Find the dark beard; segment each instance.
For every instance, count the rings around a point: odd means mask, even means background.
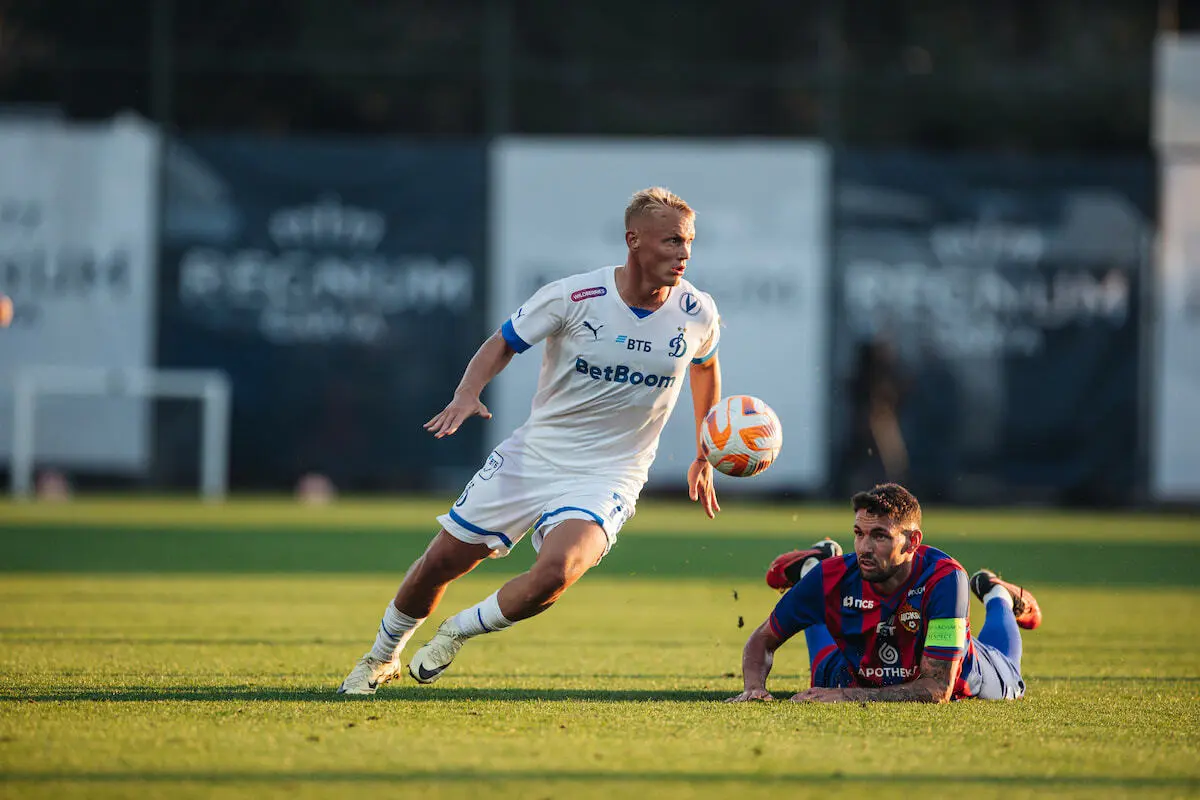
[[[862,569],[860,564],[860,571],[863,580],[872,583],[882,583],[887,581],[896,575],[901,565],[897,565],[885,572],[874,573],[870,577]]]

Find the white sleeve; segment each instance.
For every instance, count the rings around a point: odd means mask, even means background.
[[[701,364],[706,362],[716,355],[720,337],[721,320],[714,301],[709,295],[705,294],[712,306],[712,322],[706,338],[700,347],[696,355],[692,360],[692,364]]]
[[[503,325],[501,329],[502,334],[509,345],[516,353],[520,353],[561,329],[565,314],[564,288],[561,282],[556,281],[542,287],[529,298]]]

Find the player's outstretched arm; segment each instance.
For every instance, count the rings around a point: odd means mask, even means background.
[[[702,438],[701,427],[708,411],[719,402],[721,394],[721,376],[718,358],[715,354],[702,364],[691,364],[689,370],[689,379],[696,421],[697,457],[689,467],[688,476],[689,497],[693,501],[699,501],[707,516],[711,519],[721,510],[716,498],[713,469],[703,454],[701,446]]]
[[[744,702],[754,700],[774,700],[766,687],[766,680],[772,667],[774,651],[784,642],[773,632],[768,620],[758,627],[750,636],[744,648],[742,664],[744,691],[735,697],[729,698],[724,702]]]
[[[508,365],[515,353],[498,330],[482,344],[469,363],[451,401],[441,412],[425,423],[424,428],[438,438],[454,434],[466,419],[476,415],[488,420],[492,415],[479,398],[483,388]]]
[[[948,660],[934,659],[927,656],[922,658],[920,666],[920,676],[913,681],[884,687],[854,687],[841,689],[829,688],[811,688],[790,698],[797,702],[856,702],[867,701],[890,702],[917,702],[940,703],[947,702],[951,699],[954,681],[961,666],[961,660]]]

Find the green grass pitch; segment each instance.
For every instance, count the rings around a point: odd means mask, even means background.
[[[506,632],[473,640],[438,685],[391,684],[369,699],[336,697],[334,687],[371,642],[381,613],[404,569],[429,539],[442,503],[349,501],[316,509],[268,499],[209,506],[187,501],[82,501],[67,505],[0,505],[0,797],[188,797],[334,796],[570,798],[628,796],[721,798],[757,794],[852,796],[1197,796],[1200,786],[1200,521],[1185,515],[1127,515],[926,509],[926,542],[949,551],[969,570],[988,565],[1035,590],[1047,617],[1042,629],[1025,634],[1026,700],[1014,703],[963,702],[943,706],[762,704],[729,706],[718,701],[739,691],[740,647],[777,598],[762,582],[763,568],[776,553],[829,533],[848,547],[849,511],[811,506],[773,506],[727,497],[720,519],[710,523],[695,506],[646,499],[611,554],[548,613]],[[453,587],[433,621],[482,597],[532,560],[525,542],[509,559],[487,563]],[[778,653],[771,688],[783,697],[808,685],[806,651],[800,638]],[[982,624],[982,607],[973,600],[973,629]]]

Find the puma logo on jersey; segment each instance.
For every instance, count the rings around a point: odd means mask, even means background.
[[[606,326],[602,324],[595,326],[590,322],[585,320],[582,324],[586,328],[592,333],[594,341],[598,341],[599,330]]]

